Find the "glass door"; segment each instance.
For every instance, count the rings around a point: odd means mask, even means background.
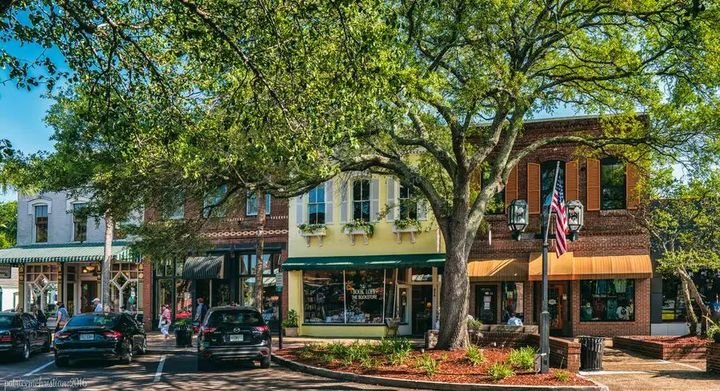
[[[398,329],[398,335],[412,335],[411,323],[410,300],[409,293],[409,289],[407,285],[398,285],[397,299],[398,307],[398,312],[397,314],[400,319],[400,323]]]
[[[411,327],[413,335],[424,335],[426,331],[432,329],[433,291],[432,285],[414,285],[411,292],[412,294],[411,301],[412,305],[411,310]]]
[[[90,281],[80,281],[81,301],[77,304],[81,305],[81,312],[94,312],[94,305],[92,302],[95,298],[99,298],[98,282],[95,280]]]

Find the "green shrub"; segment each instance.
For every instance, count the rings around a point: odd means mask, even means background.
[[[369,358],[373,347],[373,345],[368,343],[362,343],[357,341],[349,345],[347,351],[347,357],[351,362],[360,361]]]
[[[412,349],[412,343],[409,339],[402,337],[392,337],[390,338],[383,338],[380,343],[376,346],[378,352],[384,355],[390,355],[397,352],[410,352]]]
[[[360,362],[361,367],[365,369],[372,370],[376,369],[379,365],[379,363],[377,359],[368,356],[361,359]]]
[[[410,355],[410,351],[397,351],[399,352],[394,352],[389,355],[389,361],[392,365],[396,366],[399,365],[403,365]]]
[[[434,376],[438,371],[440,367],[440,362],[431,357],[429,354],[423,354],[416,359],[416,368],[423,370],[428,377]]]
[[[323,353],[327,348],[319,344],[313,343],[306,343],[303,347],[299,348],[297,354],[299,358],[304,359],[312,359],[316,357],[321,353]]]
[[[287,328],[290,327],[298,327],[298,317],[297,312],[293,309],[292,309],[288,311],[288,315],[287,319],[283,321],[282,326]]]
[[[333,354],[329,353],[324,353],[321,357],[322,361],[325,363],[329,364],[333,363],[336,359],[336,358]]]
[[[480,330],[483,324],[480,320],[474,319],[470,319],[470,317],[467,321],[467,329],[470,331],[476,331],[476,332]]]
[[[485,361],[484,353],[481,349],[474,345],[470,345],[466,351],[466,357],[467,361],[471,363],[473,366],[477,366]]]
[[[571,376],[569,372],[565,370],[558,370],[554,372],[554,376],[556,380],[563,382],[565,382],[569,381]]]
[[[515,375],[514,371],[510,365],[504,363],[496,362],[488,368],[488,376],[494,381],[498,381],[506,378]]]
[[[534,348],[527,346],[517,349],[512,349],[508,357],[508,361],[513,367],[525,370],[533,370],[535,365],[535,355],[536,353]]]
[[[339,358],[343,358],[348,355],[348,353],[349,347],[346,345],[342,343],[337,342],[333,342],[326,345],[325,348],[327,352]]]

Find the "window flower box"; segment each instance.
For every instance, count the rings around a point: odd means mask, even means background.
[[[350,238],[352,245],[355,245],[355,236],[362,236],[364,240],[364,244],[367,245],[368,243],[368,239],[373,236],[374,230],[374,225],[364,221],[356,220],[356,221],[345,224],[343,228],[343,232]]]
[[[327,234],[327,227],[323,224],[302,224],[298,226],[300,234],[305,240],[308,247],[310,247],[312,237],[317,237],[319,241],[319,246],[322,247],[323,245],[323,239]]]
[[[395,234],[397,243],[402,243],[402,234],[406,233],[410,235],[411,243],[415,244],[416,240],[416,233],[421,232],[421,225],[419,221],[414,219],[403,219],[395,221],[393,226],[392,231]]]

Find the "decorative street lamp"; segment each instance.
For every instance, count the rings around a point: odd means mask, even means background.
[[[528,225],[529,219],[527,200],[516,199],[511,202],[507,210],[508,227],[512,232],[513,238],[517,240],[526,239],[543,239],[542,260],[542,311],[540,319],[540,373],[549,373],[549,330],[550,316],[548,308],[548,257],[549,239],[555,239],[555,235],[549,235],[549,226],[551,214],[550,204],[543,206],[541,232],[536,234],[522,234]],[[570,242],[578,239],[580,230],[583,226],[583,214],[584,208],[581,202],[577,200],[573,200],[566,203],[567,222]],[[556,189],[560,164],[558,161],[555,172],[555,177],[552,188]]]

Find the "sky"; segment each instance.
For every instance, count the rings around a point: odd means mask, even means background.
[[[0,69],[0,110],[0,138],[10,140],[14,148],[25,154],[30,154],[40,151],[51,151],[54,143],[49,139],[53,132],[43,121],[47,111],[52,104],[52,100],[44,96],[48,92],[44,85],[35,88],[30,91],[18,89],[12,80],[7,81],[7,75],[5,70]],[[22,46],[15,42],[11,42],[5,48],[9,52],[23,59],[35,59],[40,52],[40,48],[33,46]],[[0,189],[0,201],[14,200],[17,196],[14,190],[4,194]],[[53,55],[54,60],[60,59],[58,55]]]

